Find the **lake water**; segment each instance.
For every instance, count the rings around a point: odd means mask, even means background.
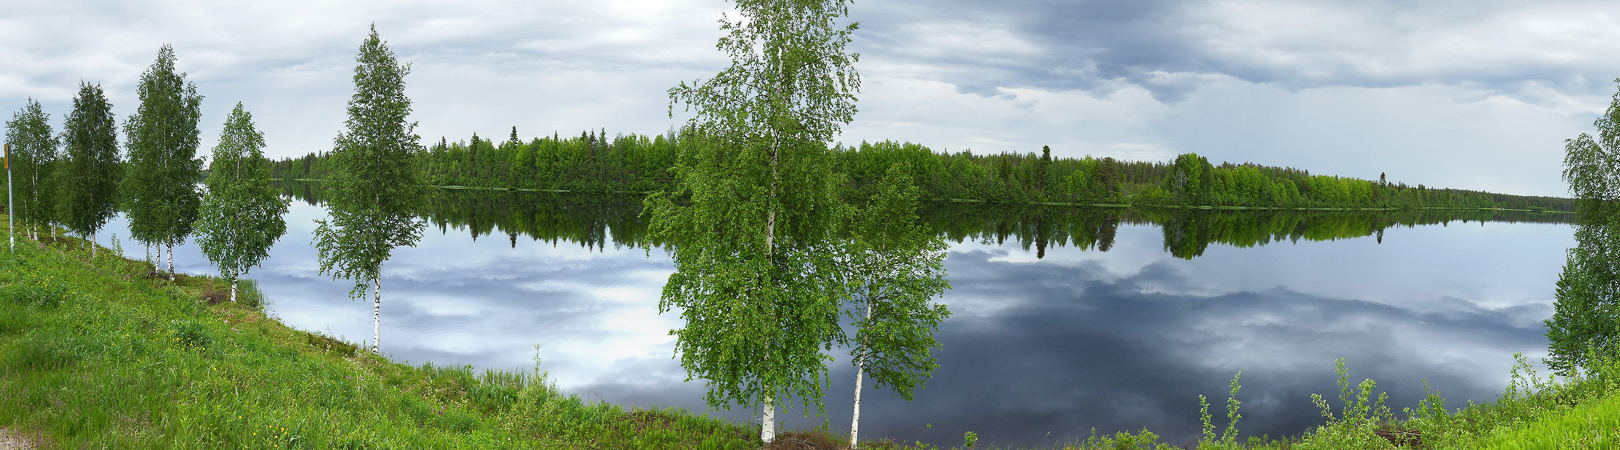
[[[1208,396],[1220,429],[1229,379],[1240,370],[1243,434],[1293,435],[1322,421],[1308,396],[1315,392],[1338,401],[1334,360],[1344,357],[1353,383],[1372,377],[1396,409],[1417,406],[1425,380],[1454,406],[1494,399],[1507,385],[1515,351],[1538,361],[1546,352],[1543,321],[1551,315],[1556,277],[1574,237],[1566,218],[1410,213],[1403,216],[1257,214],[1001,208],[978,205],[943,205],[926,215],[952,239],[946,263],[952,288],[941,300],[955,314],[939,328],[938,370],[912,402],[864,384],[862,437],[959,445],[966,430],[996,445],[1038,445],[1145,427],[1176,444],[1198,435],[1198,395]],[[677,406],[704,412],[702,380],[686,381],[667,331],[681,325],[678,313],[657,314],[658,295],[672,267],[668,254],[631,245],[646,227],[634,215],[635,199],[600,201],[543,194],[456,193],[434,200],[428,231],[416,248],[399,248],[383,268],[382,349],[397,361],[532,371],[536,352],[557,386],[588,399],[638,406]],[[253,273],[269,300],[267,311],[291,326],[358,342],[372,337],[372,303],[347,298],[352,283],[320,276],[311,233],[325,208],[295,199],[287,217],[288,232]],[[802,410],[783,413],[788,429],[827,424],[847,432],[854,376],[845,351],[836,351],[825,419],[803,418]],[[177,247],[176,267],[189,274],[215,273],[194,244]],[[113,234],[128,240],[121,217],[100,234],[104,246]],[[752,410],[715,413],[740,420],[758,418]],[[125,254],[139,258],[144,250],[125,241]]]

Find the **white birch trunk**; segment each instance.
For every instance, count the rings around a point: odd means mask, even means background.
[[[168,264],[169,278],[171,282],[175,282],[175,272],[173,258],[174,260],[173,249],[173,243],[167,244],[168,250]]]
[[[773,441],[775,433],[775,420],[774,422],[775,411],[774,404],[771,397],[766,397],[763,402],[762,409],[762,425],[761,438],[764,443],[768,444]]]
[[[774,248],[774,231],[776,214],[775,207],[775,201],[777,184],[776,180],[778,155],[776,136],[773,135],[771,167],[772,171],[769,195],[768,212],[765,237],[767,264],[771,264]],[[766,445],[773,441],[775,433],[774,421],[775,411],[773,400],[771,396],[766,396],[762,406],[762,424],[761,439]]]
[[[234,303],[237,301],[237,285],[238,283],[237,276],[234,272],[230,278],[231,288],[230,301]]]
[[[854,394],[854,404],[850,437],[850,450],[857,450],[863,376],[864,374],[864,365],[868,352],[866,346],[862,342],[862,352],[856,364],[857,368],[857,375]],[[867,305],[866,318],[870,322],[872,307],[869,297]]]
[[[374,338],[372,342],[372,349],[373,353],[380,354],[380,304],[381,298],[380,271],[374,278]]]
[[[862,387],[864,367],[865,351],[864,349],[860,362],[857,365],[857,374],[854,397],[854,406],[850,437],[849,449],[853,450],[857,449]]]
[[[96,248],[97,246],[95,242],[96,238],[96,231],[91,231],[90,245],[92,256],[93,259],[96,255]]]
[[[151,251],[152,246],[150,242],[145,243],[146,250],[145,255],[145,261],[151,264],[155,267],[153,263]]]

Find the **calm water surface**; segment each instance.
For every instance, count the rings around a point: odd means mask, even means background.
[[[939,369],[911,403],[865,383],[862,435],[956,445],[967,430],[996,445],[1034,445],[1145,427],[1178,444],[1198,435],[1197,400],[1204,394],[1221,417],[1229,379],[1240,370],[1243,434],[1292,435],[1321,422],[1310,393],[1336,398],[1334,359],[1345,358],[1353,382],[1373,377],[1397,410],[1417,405],[1425,379],[1454,406],[1493,399],[1506,386],[1515,351],[1539,361],[1547,348],[1542,321],[1551,315],[1554,285],[1574,228],[1562,223],[1450,222],[1443,225],[1393,226],[1375,235],[1319,241],[1285,239],[1246,248],[1212,242],[1195,258],[1180,259],[1165,249],[1186,231],[1129,219],[1111,230],[1112,245],[1024,246],[1017,237],[969,235],[951,245],[946,264],[953,287],[942,300],[955,313],[940,329]],[[672,267],[667,253],[617,243],[613,237],[637,226],[623,218],[577,224],[546,239],[512,235],[472,206],[442,210],[417,247],[399,249],[384,267],[382,348],[397,361],[532,371],[538,345],[542,366],[561,388],[589,399],[639,406],[677,406],[704,412],[702,380],[686,381],[667,331],[681,325],[677,313],[657,314],[658,295]],[[311,234],[325,208],[295,200],[287,217],[289,230],[263,266],[252,271],[271,303],[267,310],[289,325],[357,342],[372,338],[372,303],[347,298],[350,283],[320,276]],[[789,411],[786,426],[801,428],[827,423],[835,430],[848,431],[854,374],[844,350],[832,366],[825,419],[802,418],[802,411]],[[177,250],[178,270],[199,275],[215,271],[190,242]],[[517,219],[531,230],[568,223],[531,210],[534,219]],[[121,218],[100,236],[129,236]],[[757,418],[753,411],[719,411],[719,415],[739,419]],[[125,253],[139,258],[143,248],[130,246]]]

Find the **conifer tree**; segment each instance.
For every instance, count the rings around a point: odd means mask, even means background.
[[[198,243],[204,253],[231,282],[231,301],[236,302],[238,276],[246,273],[265,259],[271,246],[286,232],[284,217],[289,204],[270,183],[270,165],[261,152],[265,142],[262,134],[255,129],[251,116],[239,102],[226,120],[219,142],[214,149],[207,182],[207,192],[202,201],[197,229],[199,236]]]
[[[380,352],[381,267],[396,246],[415,246],[426,224],[415,215],[415,210],[424,199],[425,187],[413,157],[420,149],[419,138],[414,131],[416,122],[405,122],[411,111],[411,102],[404,94],[404,77],[409,71],[409,65],[398,63],[392,52],[380,38],[373,25],[368,37],[361,45],[353,78],[356,90],[347,107],[346,130],[336,138],[331,158],[332,167],[325,184],[330,220],[318,220],[315,236],[322,274],[356,281],[349,294],[353,298],[363,298],[369,282],[374,289],[374,337],[371,351]]]
[[[57,170],[59,192],[57,214],[63,224],[70,230],[90,239],[92,255],[96,252],[94,243],[96,231],[102,228],[115,212],[118,180],[118,157],[115,119],[101,86],[82,82],[80,90],[73,100],[73,109],[66,118],[62,140],[66,148],[66,158]]]

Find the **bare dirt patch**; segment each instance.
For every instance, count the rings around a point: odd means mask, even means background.
[[[0,450],[27,450],[37,448],[35,441],[20,433],[15,432],[9,429],[0,428]]]

